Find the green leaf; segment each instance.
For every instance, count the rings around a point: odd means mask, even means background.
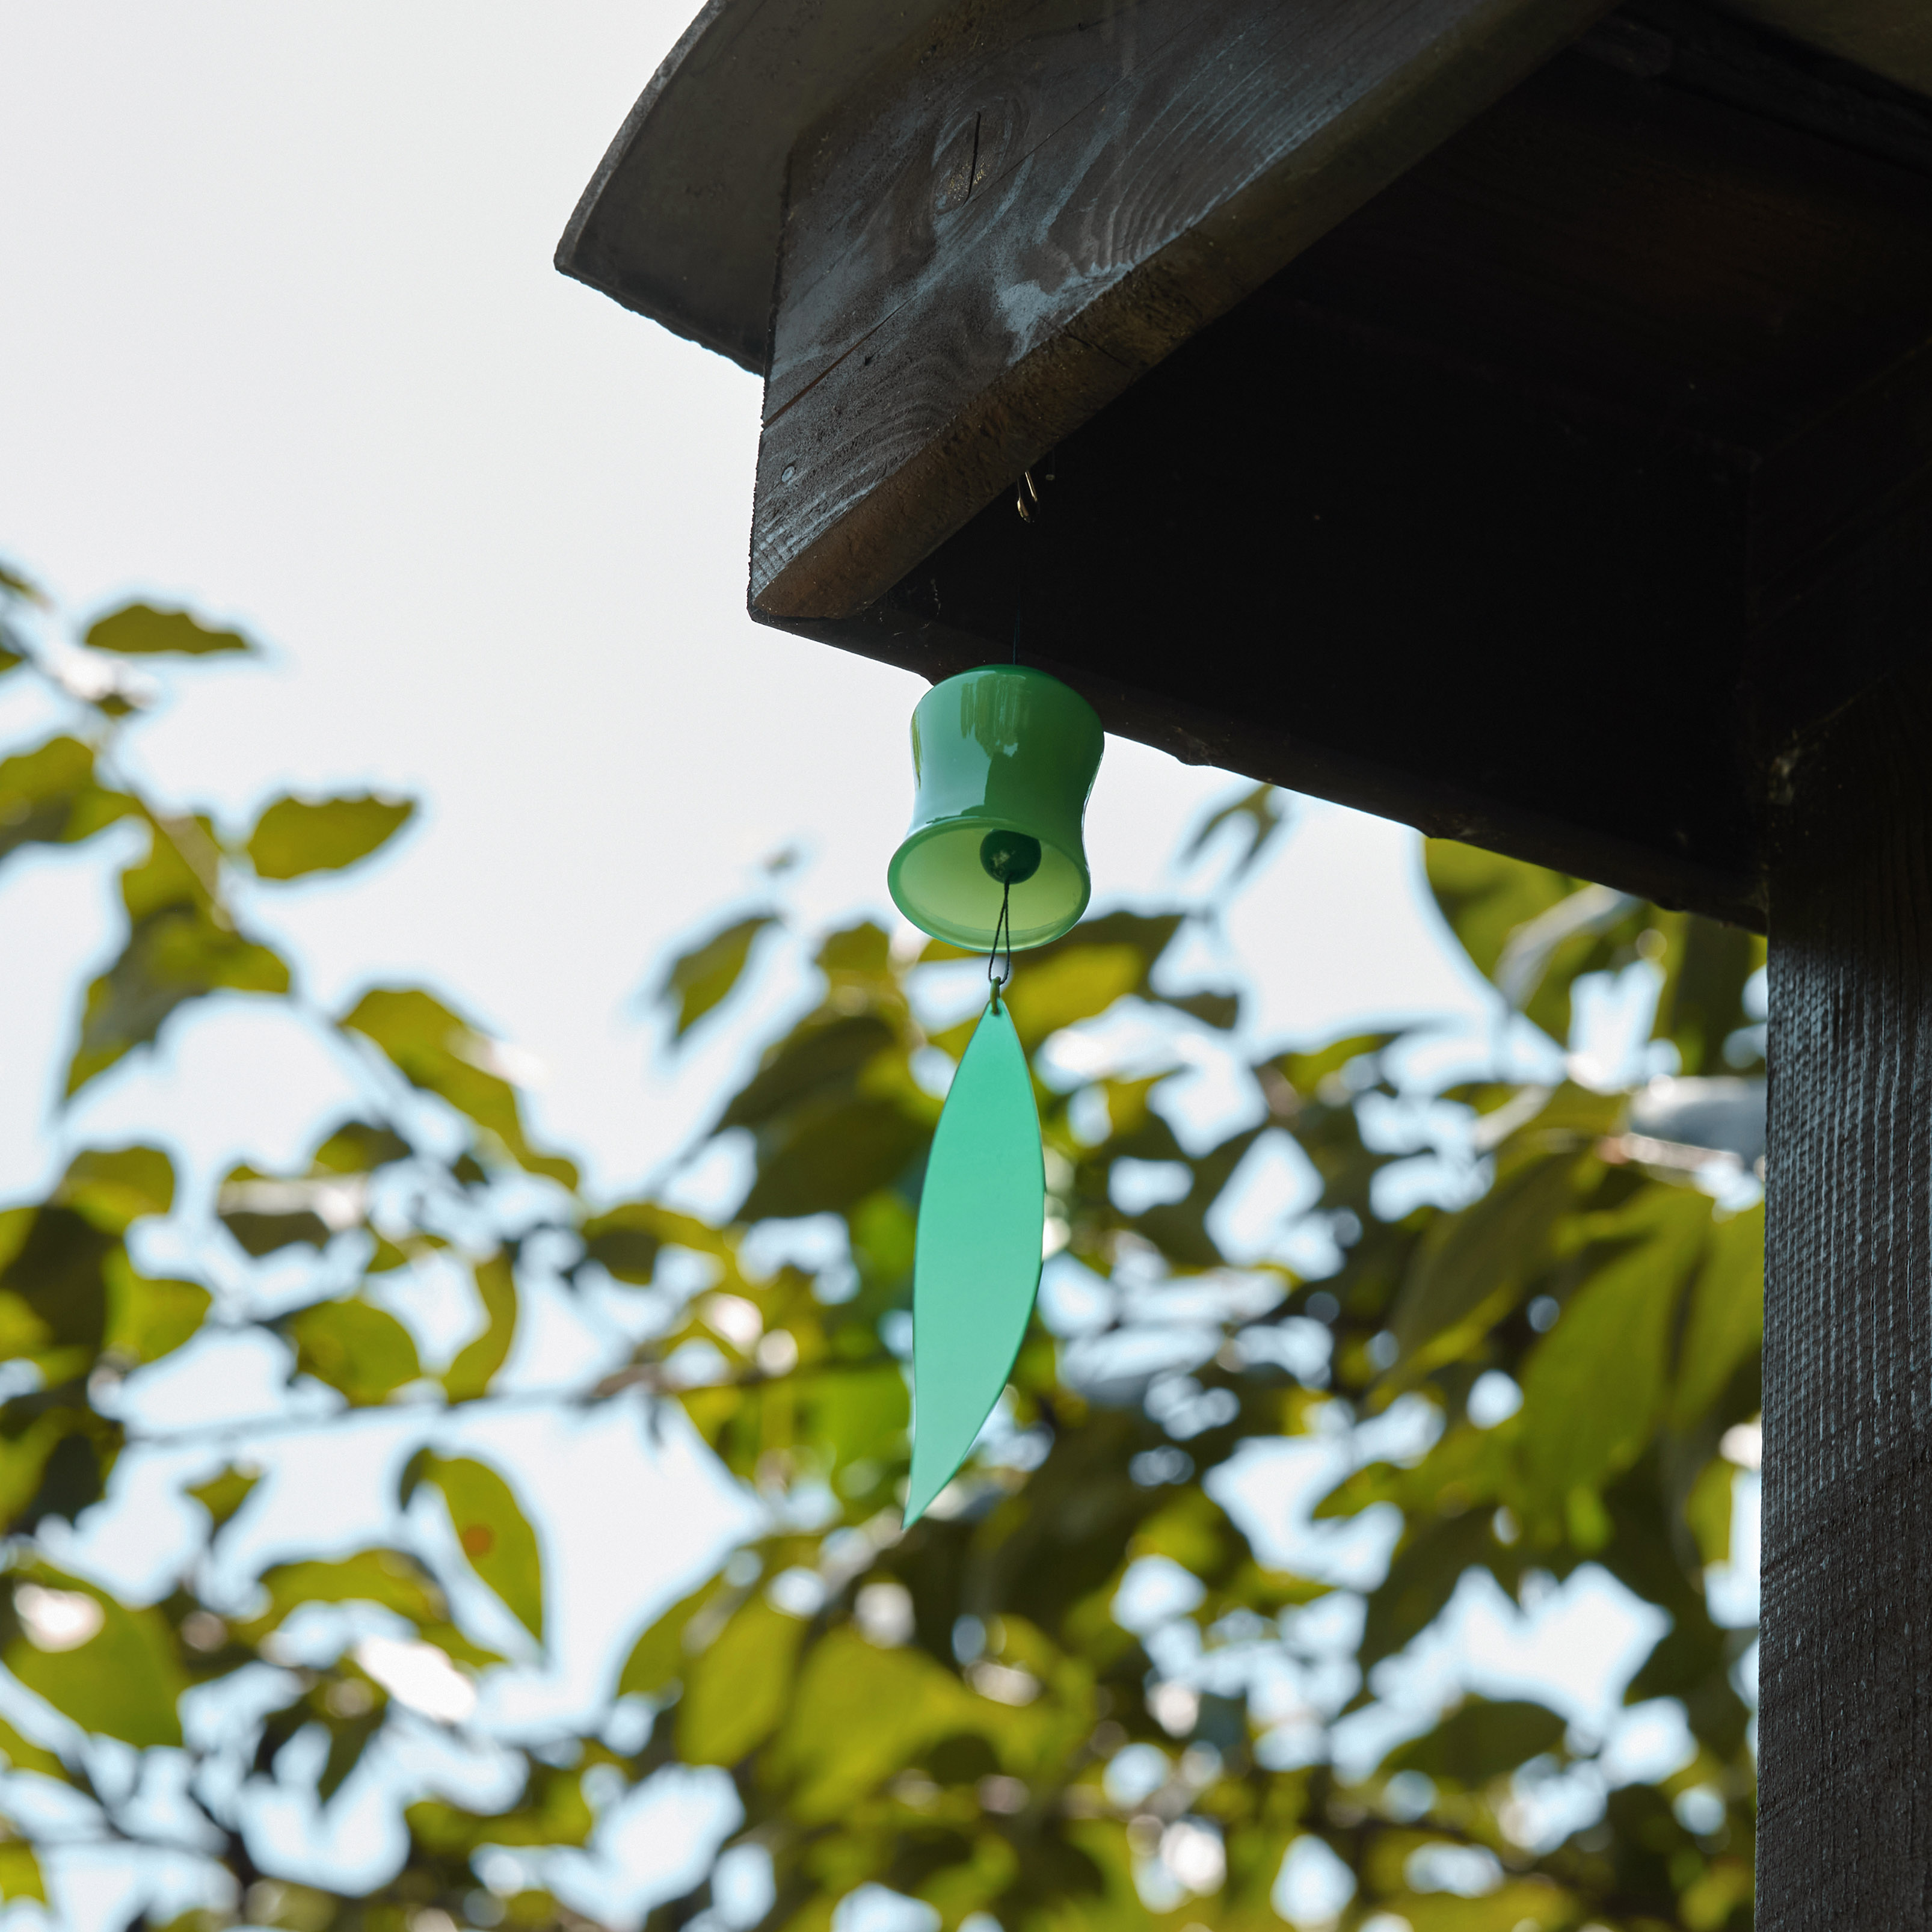
[[[211,1538],[219,1534],[238,1514],[262,1480],[260,1470],[252,1467],[244,1468],[231,1463],[205,1483],[189,1487],[184,1491],[208,1512],[212,1522]]]
[[[640,1201],[624,1203],[586,1221],[580,1229],[587,1258],[602,1264],[615,1280],[635,1286],[648,1286],[653,1279],[658,1255],[667,1240],[676,1240],[677,1235],[667,1232],[668,1224],[676,1218],[654,1203]]]
[[[766,1772],[774,1781],[791,1787],[788,1810],[806,1826],[833,1820],[868,1796],[908,1762],[916,1762],[927,1748],[949,1735],[1000,1728],[1004,1711],[970,1691],[953,1675],[914,1648],[878,1648],[847,1628],[831,1632],[810,1654],[790,1700],[783,1728],[767,1757]]]
[[[1400,1547],[1382,1582],[1370,1594],[1357,1663],[1364,1674],[1384,1658],[1394,1655],[1426,1628],[1446,1606],[1462,1574],[1473,1565],[1485,1564],[1494,1570],[1503,1552],[1495,1538],[1490,1517],[1474,1511],[1445,1520],[1426,1520]]]
[[[1456,1355],[1514,1306],[1526,1280],[1547,1263],[1557,1227],[1575,1205],[1582,1163],[1579,1156],[1567,1152],[1532,1158],[1503,1177],[1486,1195],[1460,1214],[1438,1222],[1436,1235],[1418,1250],[1396,1302],[1391,1325],[1405,1358],[1418,1372]]]
[[[286,965],[273,951],[217,926],[202,907],[176,904],[136,922],[122,956],[88,988],[77,1046],[70,1066],[65,1089],[69,1096],[136,1048],[154,1040],[164,1022],[183,1004],[220,990],[285,994],[291,984]]]
[[[28,602],[44,604],[47,601],[45,593],[31,579],[3,561],[0,561],[0,590]]]
[[[319,1250],[326,1246],[332,1233],[328,1227],[314,1210],[305,1209],[281,1213],[266,1213],[242,1208],[222,1210],[218,1217],[242,1250],[256,1259],[291,1246],[306,1244]]]
[[[1747,982],[1766,958],[1766,941],[1762,936],[1694,916],[1678,916],[1666,930],[1675,928],[1663,962],[1666,982],[1658,1003],[1658,1036],[1670,1040],[1678,1048],[1681,1072],[1690,1076],[1728,1072],[1722,1052],[1726,1038],[1748,1022],[1743,1000]]]
[[[1764,1328],[1764,1210],[1762,1204],[1712,1227],[1702,1264],[1691,1290],[1671,1408],[1672,1426],[1684,1432],[1719,1402],[1741,1365],[1762,1346]]]
[[[132,799],[101,788],[94,782],[93,754],[71,736],[58,736],[28,752],[0,760],[0,859],[28,843],[71,843],[85,838],[136,808]]]
[[[1530,1759],[1559,1750],[1567,1726],[1564,1719],[1540,1703],[1521,1700],[1492,1701],[1472,1696],[1422,1737],[1396,1748],[1380,1767],[1383,1775],[1403,1770],[1419,1771],[1440,1784],[1452,1781],[1468,1790],[1479,1790],[1492,1780],[1511,1773]]]
[[[824,1444],[836,1467],[898,1452],[910,1419],[910,1403],[904,1378],[896,1362],[887,1360],[872,1367],[830,1368],[797,1378],[796,1394],[802,1412],[801,1433],[809,1441]]]
[[[109,1300],[104,1269],[109,1257],[118,1250],[118,1242],[68,1207],[22,1210],[6,1230],[12,1252],[0,1270],[0,1360],[58,1348],[79,1351],[89,1364],[104,1342]]]
[[[1113,945],[1084,944],[1058,950],[1053,958],[1027,961],[1025,972],[1016,974],[1006,1000],[1021,1040],[1030,1048],[1062,1028],[1103,1013],[1120,998],[1143,988],[1151,961],[1140,946],[1124,943]]]
[[[465,1858],[482,1845],[551,1846],[581,1845],[586,1841],[596,1822],[577,1774],[537,1762],[531,1765],[526,1786],[518,1804],[502,1813],[476,1814],[435,1799],[409,1805],[404,1815],[414,1838],[434,1852],[446,1858]],[[532,1922],[539,1925],[557,1922],[555,1913],[548,1912]]]
[[[31,1845],[17,1838],[0,1842],[0,1900],[28,1899],[46,1905],[49,1899],[39,1862]]]
[[[128,605],[96,621],[86,632],[83,640],[90,648],[125,655],[170,654],[195,656],[254,652],[256,647],[238,632],[212,629],[186,612],[137,603]]]
[[[329,1749],[316,1785],[316,1798],[322,1805],[326,1806],[359,1765],[369,1744],[382,1730],[388,1718],[387,1702],[380,1697],[372,1708],[349,1718],[332,1718],[328,1724]],[[348,1681],[360,1681],[359,1676]]]
[[[916,1762],[943,1738],[1003,1730],[1004,1710],[976,1694],[919,1650],[879,1650],[849,1629],[838,1629],[812,1649],[768,1762],[772,1778],[792,1786],[790,1808],[807,1826],[830,1820],[878,1790],[902,1765]]]
[[[436,1094],[496,1137],[519,1164],[574,1190],[579,1182],[576,1168],[566,1160],[535,1154],[526,1138],[514,1087],[492,1068],[494,1042],[427,992],[418,988],[382,988],[369,992],[338,1024],[372,1040],[412,1085]]]
[[[1684,1504],[1684,1516],[1704,1564],[1714,1564],[1729,1562],[1731,1552],[1732,1510],[1735,1469],[1720,1457],[1707,1464],[1692,1486]]]
[[[351,1120],[333,1130],[316,1149],[311,1166],[317,1174],[358,1174],[372,1172],[382,1166],[412,1157],[414,1150],[406,1140],[389,1128]]]
[[[614,1695],[618,1697],[634,1696],[656,1697],[680,1676],[686,1664],[685,1636],[693,1619],[716,1600],[728,1586],[720,1572],[666,1610],[640,1635],[621,1671]]]
[[[321,1192],[308,1183],[265,1176],[244,1164],[230,1170],[223,1180],[216,1198],[217,1216],[245,1253],[258,1258],[291,1245],[306,1244],[320,1250],[326,1246],[334,1231],[314,1204]]]
[[[180,1745],[182,1739],[176,1700],[188,1685],[169,1624],[157,1609],[130,1610],[103,1590],[40,1564],[14,1573],[16,1606],[23,1587],[89,1598],[101,1612],[99,1626],[87,1640],[68,1647],[40,1648],[26,1634],[30,1619],[4,1646],[4,1661],[16,1678],[84,1730],[112,1737],[140,1748]]]
[[[1708,1199],[1688,1190],[1653,1183],[1617,1214],[1597,1219],[1596,1263],[1564,1305],[1556,1326],[1535,1346],[1522,1376],[1523,1404],[1518,1421],[1520,1452],[1529,1495],[1552,1518],[1575,1509],[1577,1492],[1591,1496],[1635,1462],[1647,1445],[1663,1408],[1670,1343],[1681,1292],[1704,1244],[1712,1214]]]
[[[270,1598],[268,1608],[248,1627],[257,1640],[304,1604],[366,1602],[389,1610],[421,1628],[447,1623],[448,1610],[442,1592],[417,1558],[404,1551],[377,1546],[334,1561],[302,1561],[272,1566],[259,1580]]]
[[[423,1372],[416,1347],[408,1330],[390,1313],[358,1298],[318,1304],[286,1318],[280,1325],[297,1348],[297,1372],[309,1374],[341,1393],[352,1407],[372,1406],[385,1402],[396,1390],[420,1378]]]
[[[1568,1041],[1570,1027],[1570,986],[1580,974],[1607,967],[1636,940],[1653,914],[1641,902],[1604,886],[1583,884],[1545,868],[1443,840],[1429,840],[1424,849],[1429,878],[1439,907],[1480,970],[1495,982],[1504,998],[1558,1041]]]
[[[378,850],[409,820],[416,809],[413,802],[363,794],[312,801],[284,796],[266,808],[248,838],[246,850],[259,878],[283,881],[322,871],[338,870],[352,866]]]
[[[760,932],[777,922],[771,915],[758,915],[728,926],[674,960],[653,998],[674,1010],[674,1038],[681,1040],[700,1018],[718,1006],[730,993],[744,970],[752,944]]]
[[[794,1662],[806,1629],[802,1622],[773,1609],[760,1595],[742,1605],[708,1648],[684,1666],[685,1690],[676,1707],[676,1738],[680,1754],[687,1763],[734,1766],[769,1736],[784,1717],[790,1697]]]
[[[155,1361],[182,1347],[200,1332],[213,1299],[208,1290],[200,1284],[179,1280],[148,1278],[137,1274],[124,1250],[110,1255],[104,1270],[108,1291],[107,1349],[142,1364]]]
[[[26,1738],[12,1724],[0,1719],[0,1750],[13,1769],[38,1773],[64,1782],[70,1781],[66,1766],[56,1754]],[[0,1854],[4,1854],[4,1844],[0,1844]]]
[[[1242,998],[1238,992],[1202,991],[1183,995],[1156,995],[1160,1003],[1185,1012],[1211,1027],[1224,1031],[1238,1024]]]
[[[1274,785],[1264,783],[1238,796],[1208,816],[1182,849],[1180,859],[1184,866],[1199,856],[1223,826],[1238,825],[1245,848],[1228,874],[1226,884],[1231,887],[1255,866],[1288,820],[1282,794]]]
[[[476,1265],[473,1278],[486,1319],[485,1329],[459,1352],[441,1378],[448,1398],[452,1404],[472,1400],[484,1395],[509,1354],[515,1336],[518,1311],[518,1298],[512,1264],[508,1255],[501,1252]]]
[[[404,1479],[404,1500],[419,1482],[436,1486],[443,1498],[459,1544],[475,1571],[539,1642],[543,1640],[544,1618],[542,1558],[537,1536],[506,1480],[489,1465],[472,1458],[446,1458],[422,1450],[413,1460]]]
[[[822,1212],[842,1213],[904,1174],[928,1141],[928,1128],[896,1100],[851,1097],[817,1102],[790,1110],[782,1123],[760,1137],[758,1170],[751,1189],[732,1218],[749,1224],[768,1218],[796,1219]]]
[[[86,1150],[77,1155],[70,1165],[52,1197],[57,1203],[71,1207],[98,1227],[118,1234],[141,1216],[166,1214],[172,1208],[176,1180],[171,1162],[162,1150],[140,1144],[117,1150]]]

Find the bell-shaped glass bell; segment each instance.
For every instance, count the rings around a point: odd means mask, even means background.
[[[1014,950],[1044,944],[1071,928],[1085,910],[1091,888],[1082,835],[1083,814],[1104,748],[1103,728],[1090,704],[1060,680],[1031,668],[989,665],[940,682],[917,705],[911,724],[916,790],[911,826],[889,866],[889,889],[898,909],[922,932],[965,948],[982,951],[993,946],[1004,895],[1010,892],[1010,928]]]

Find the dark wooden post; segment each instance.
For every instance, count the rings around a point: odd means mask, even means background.
[[[1767,1272],[1759,1924],[1762,1932],[1916,1928],[1932,1924],[1932,686],[1899,677],[1880,686],[1794,747],[1778,770],[1771,899],[1772,1075]]]

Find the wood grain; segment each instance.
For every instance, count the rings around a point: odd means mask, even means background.
[[[923,65],[902,55],[868,94],[795,150],[753,530],[752,600],[760,614],[794,620],[842,615],[876,598],[1040,454],[1605,11],[1598,0],[1306,0],[1294,8],[1250,0],[1203,10],[1190,0],[1118,0],[1083,20],[1064,4],[1011,3],[968,16]],[[935,172],[970,112],[992,133],[986,180],[944,211]]]
[[[1895,680],[1785,748],[1776,803],[1772,904],[1770,1056],[1758,1924],[1763,1932],[1824,1932],[1932,1923],[1932,785],[1924,748],[1932,732],[1932,695],[1922,674]]]

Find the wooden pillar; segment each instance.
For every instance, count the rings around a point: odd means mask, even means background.
[[[1832,1932],[1932,1925],[1932,680],[1892,678],[1807,734],[1776,767],[1771,910],[1771,1096],[1767,1281],[1759,1918],[1760,1932]]]

